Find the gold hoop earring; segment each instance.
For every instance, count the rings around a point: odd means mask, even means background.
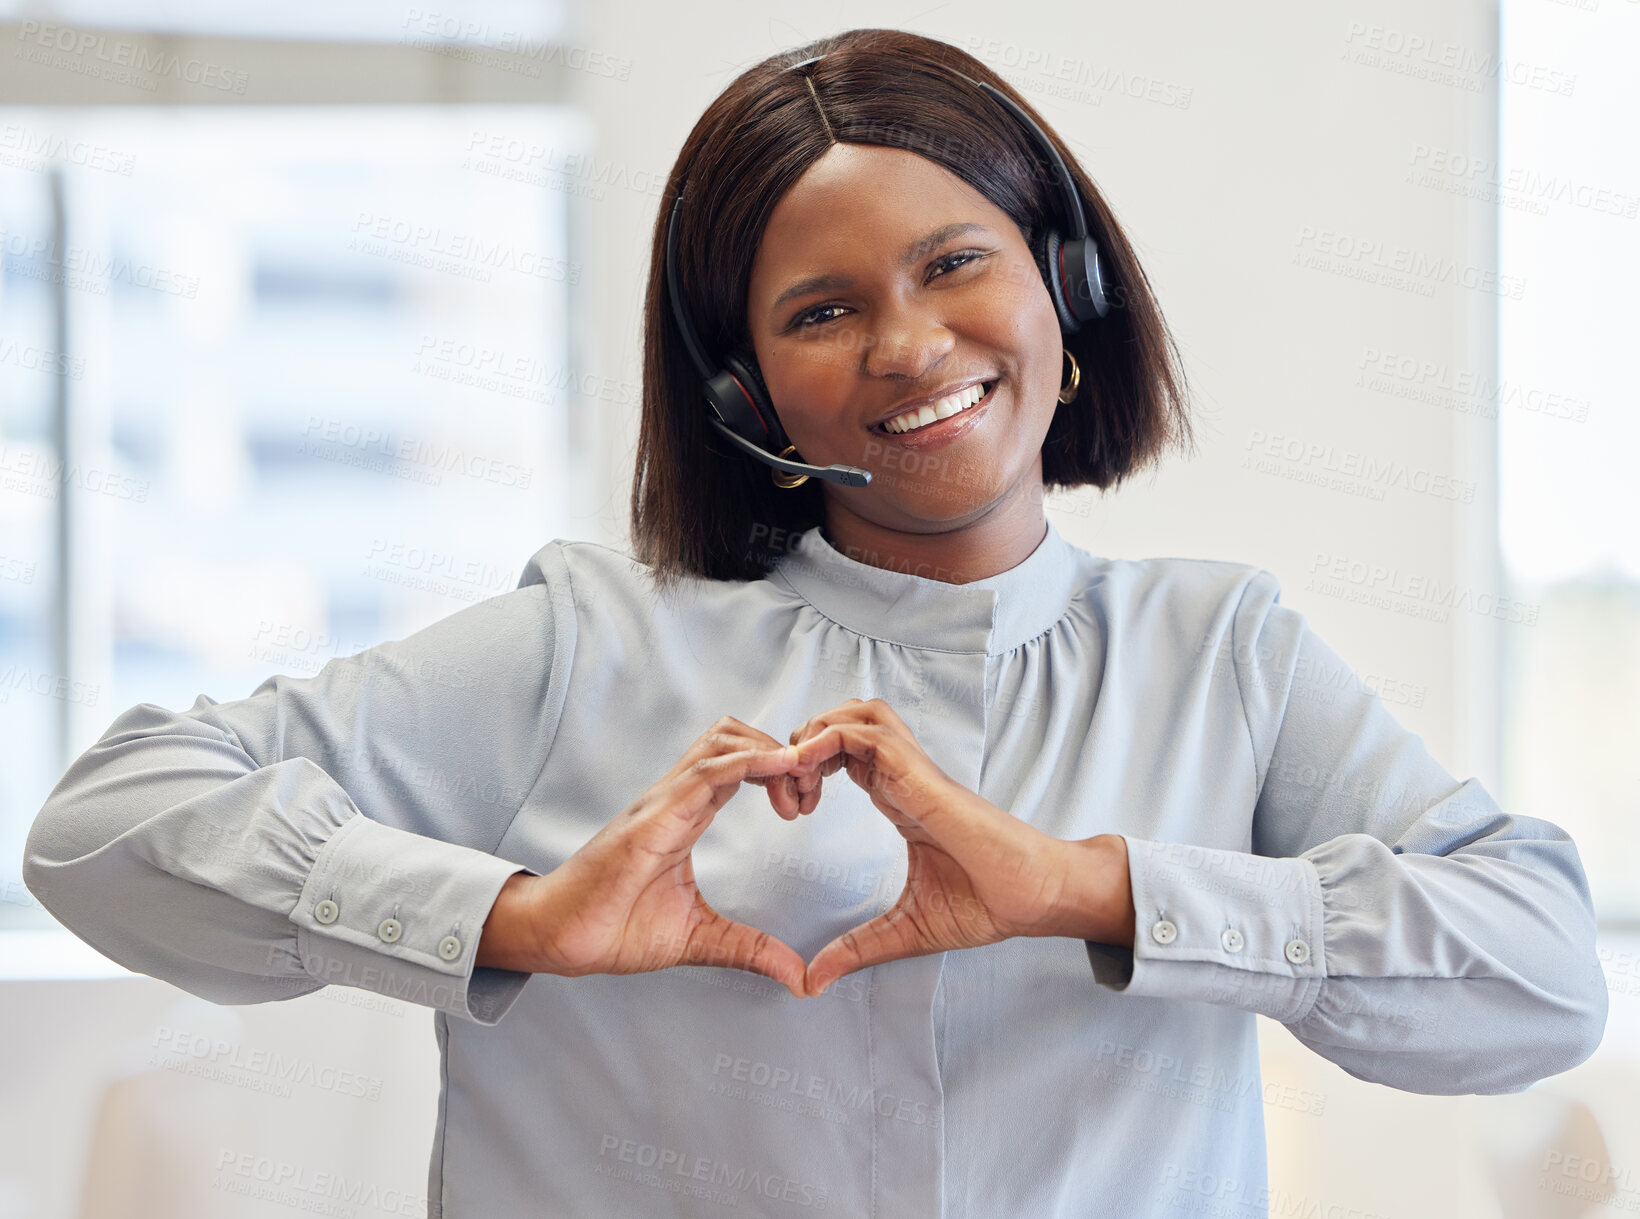
[[[1062,348],[1063,354],[1070,362],[1070,375],[1068,381],[1063,383],[1058,394],[1059,403],[1069,404],[1076,395],[1080,378],[1080,371],[1074,356],[1068,349]]]
[[[775,468],[771,468],[771,477],[776,486],[785,489],[792,489],[805,483],[811,477],[806,474],[795,475]],[[794,444],[789,444],[777,456],[787,458],[796,453],[796,448]]]

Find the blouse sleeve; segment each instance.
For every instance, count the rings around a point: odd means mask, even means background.
[[[1597,957],[1591,896],[1576,847],[1566,831],[1543,819],[1506,813],[1474,777],[1458,783],[1294,610],[1281,606],[1278,580],[1261,569],[1248,584],[1232,622],[1234,666],[1256,765],[1251,853],[1127,838],[1137,928],[1133,950],[1089,943],[1088,954],[1100,983],[1125,993],[1226,1004],[1272,1017],[1312,1049],[1357,1077],[1414,1092],[1441,1094],[1514,1092],[1585,1061],[1604,1034],[1607,994]]]
[[[546,581],[534,559],[517,589],[465,608],[412,635],[328,662],[313,677],[271,676],[240,701],[218,703],[203,694],[181,713],[145,702],[125,711],[64,774],[37,815],[24,846],[23,875],[28,888],[62,924],[112,960],[218,1003],[239,1004],[291,998],[331,984],[361,987],[484,1024],[498,1023],[531,975],[474,965],[482,925],[508,876],[532,870],[493,854],[544,765],[562,704],[575,625],[567,581]],[[562,572],[561,557],[550,545],[538,555],[548,571]]]

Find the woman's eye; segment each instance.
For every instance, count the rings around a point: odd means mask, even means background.
[[[817,318],[813,322],[809,321],[815,314],[830,310],[839,310],[845,307],[837,305],[820,305],[805,311],[793,319],[793,326],[799,328],[810,325],[832,320],[831,318]]]
[[[944,267],[945,273],[963,266],[968,262],[984,256],[981,251],[960,251],[937,260],[932,266],[936,271]]]

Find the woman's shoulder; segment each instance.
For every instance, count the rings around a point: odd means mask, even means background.
[[[1233,606],[1256,596],[1280,599],[1280,582],[1273,573],[1257,565],[1243,561],[1184,556],[1154,556],[1135,558],[1106,558],[1089,556],[1087,586],[1090,592],[1108,601],[1138,601],[1153,606],[1159,603],[1181,609],[1216,609],[1228,602]]]
[[[594,541],[558,537],[541,546],[526,562],[518,583],[519,588],[540,584],[551,585],[578,577],[584,584],[632,582],[648,570],[631,555],[615,547]]]
[[[1262,650],[1290,651],[1291,639],[1303,628],[1303,615],[1279,604],[1282,590],[1279,578],[1265,567],[1243,561],[1184,556],[1154,556],[1138,558],[1095,558],[1089,564],[1084,593],[1098,604],[1100,618],[1133,645],[1149,640],[1161,655],[1179,657],[1201,653],[1235,655],[1253,640],[1263,640]]]
[[[625,606],[646,617],[667,608],[694,611],[728,609],[734,601],[770,600],[772,590],[769,580],[735,581],[685,577],[663,593],[654,579],[652,568],[621,547],[591,540],[555,538],[536,551],[524,565],[517,587],[523,589],[544,584],[562,604],[571,604],[582,613],[600,606],[606,612]]]

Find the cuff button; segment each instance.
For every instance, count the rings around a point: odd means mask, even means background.
[[[453,960],[460,955],[462,948],[461,942],[454,935],[448,935],[441,940],[437,947],[439,956],[446,961]]]
[[[325,899],[316,904],[314,911],[314,917],[319,923],[327,925],[334,923],[339,916],[339,907],[335,901],[329,899]]]
[[[1233,953],[1238,952],[1244,947],[1244,937],[1240,931],[1232,927],[1223,931],[1221,935],[1221,943],[1225,951]]]
[[[1152,939],[1161,945],[1170,944],[1176,939],[1177,931],[1176,925],[1171,921],[1163,919],[1152,925],[1151,932]]]
[[[1307,943],[1301,939],[1295,939],[1288,942],[1285,947],[1285,957],[1294,964],[1302,964],[1309,959],[1309,951]]]
[[[402,932],[402,925],[399,920],[389,917],[381,922],[378,928],[378,934],[381,940],[388,943],[394,943],[400,939]]]

